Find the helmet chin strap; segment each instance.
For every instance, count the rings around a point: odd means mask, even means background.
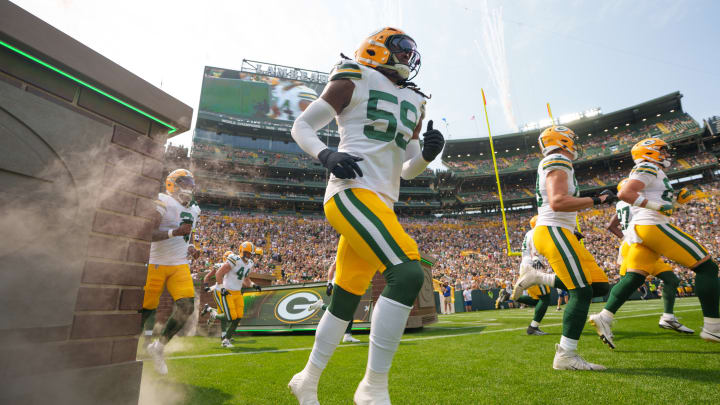
[[[396,71],[403,80],[407,79],[410,74],[410,68],[408,65],[400,63],[396,56],[393,53],[391,56],[394,62],[394,65],[383,64],[378,66]]]

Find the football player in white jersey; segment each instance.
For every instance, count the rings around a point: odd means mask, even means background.
[[[720,286],[718,282],[718,267],[706,249],[692,237],[670,223],[669,219],[673,211],[673,189],[663,170],[671,165],[669,145],[659,138],[648,138],[639,142],[632,148],[631,153],[635,165],[628,180],[619,193],[619,198],[631,205],[632,219],[625,234],[630,247],[623,261],[628,273],[614,289],[619,288],[624,294],[644,279],[647,275],[652,273],[661,255],[679,264],[691,269],[696,273],[695,284],[695,292],[700,301],[705,323],[699,337],[712,342],[720,342]],[[611,318],[602,312],[593,318],[599,334],[613,334],[610,328]]]
[[[530,286],[527,290],[527,295],[523,295],[515,299],[516,302],[522,303],[535,308],[533,319],[525,332],[529,335],[547,335],[539,327],[550,303],[551,295],[551,287],[543,284]],[[526,234],[523,240],[522,247],[522,258],[520,266],[520,273],[524,274],[528,268],[532,268],[536,270],[540,270],[544,268],[542,257],[535,248],[533,240],[533,233],[539,216],[535,215],[530,221],[531,228]]]
[[[217,283],[216,273],[228,259],[226,258],[234,252],[230,251],[226,251],[223,255],[223,261],[220,263],[215,263],[210,271],[203,277],[203,287],[204,291],[212,294],[216,304],[215,316],[209,317],[207,323],[208,327],[211,327],[215,320],[217,314],[221,314],[223,306],[218,294],[215,291],[219,291],[222,286]],[[221,323],[221,339],[224,339],[228,321],[224,317],[220,317],[219,319]],[[211,308],[209,304],[205,304],[199,315],[202,316],[211,311]],[[216,278],[216,282],[212,287],[209,284],[212,278]]]
[[[534,246],[538,253],[547,259],[555,275],[544,275],[533,269],[527,270],[518,280],[513,293],[513,297],[530,285],[541,284],[568,290],[571,298],[563,315],[563,330],[560,344],[556,345],[556,352],[553,364],[553,369],[582,370],[604,370],[603,366],[587,362],[577,354],[577,344],[585,324],[592,297],[605,295],[609,289],[608,279],[591,254],[580,242],[581,237],[575,234],[576,217],[578,211],[595,205],[614,202],[615,196],[611,190],[605,190],[595,197],[580,197],[572,162],[579,157],[581,150],[575,133],[565,126],[553,126],[544,130],[539,137],[539,144],[544,157],[539,164],[536,183],[537,187],[538,220],[533,232]]]
[[[411,179],[422,173],[441,151],[444,145],[442,134],[429,122],[422,149],[419,143],[426,96],[409,81],[420,68],[420,57],[413,39],[396,28],[383,28],[364,40],[355,53],[355,60],[344,59],[333,68],[328,84],[320,98],[311,104],[295,122],[291,133],[294,139],[305,152],[318,159],[332,173],[326,190],[324,210],[328,221],[341,235],[337,251],[335,285],[329,309],[324,314],[317,328],[314,346],[305,368],[292,378],[288,386],[301,404],[317,404],[317,385],[322,372],[340,341],[343,334],[374,274],[380,270],[388,284],[374,307],[371,323],[369,355],[365,376],[356,390],[353,399],[356,404],[389,404],[388,374],[411,309],[424,280],[417,244],[402,228],[393,210],[393,205],[399,194],[400,178]],[[317,136],[316,131],[326,126],[334,117],[337,121],[340,135],[338,151],[330,150]]]
[[[282,81],[273,87],[273,103],[270,113],[270,117],[276,119],[294,121],[307,107],[311,103],[318,98],[317,93],[312,89],[298,81],[292,82]]]
[[[602,312],[590,316],[590,321],[595,327],[601,339],[611,348],[616,348],[610,326],[616,312],[629,298],[636,289],[644,283],[647,276],[652,275],[663,281],[663,291],[664,313],[660,316],[659,324],[661,328],[674,330],[678,332],[691,334],[695,332],[681,324],[674,315],[674,306],[676,290],[679,285],[679,280],[672,270],[671,266],[665,262],[662,258],[658,258],[651,271],[641,273],[633,270],[628,273],[625,258],[628,254],[630,247],[625,234],[629,227],[633,213],[632,206],[624,201],[620,200],[616,204],[616,212],[607,227],[610,232],[622,239],[618,255],[618,262],[621,266],[619,273],[622,278],[612,289],[607,302]],[[618,193],[629,179],[624,179],[617,185]],[[606,318],[608,323],[598,318]],[[632,280],[626,282],[626,278]]]
[[[233,347],[230,341],[235,330],[244,314],[244,299],[242,293],[242,287],[252,287],[261,292],[261,287],[250,280],[248,275],[254,266],[254,262],[251,258],[255,251],[254,245],[248,241],[241,243],[241,256],[230,252],[226,252],[225,261],[216,274],[216,287],[214,292],[216,301],[222,309],[221,315],[214,308],[209,309],[211,319],[224,319],[229,322],[227,328],[221,336],[222,341],[221,345],[228,348]]]
[[[176,169],[166,177],[166,193],[160,193],[155,203],[157,214],[152,239],[142,312],[142,326],[158,306],[161,294],[166,286],[174,301],[174,308],[159,338],[147,346],[148,353],[152,355],[157,373],[166,374],[168,370],[163,357],[164,346],[183,326],[194,310],[194,288],[187,257],[189,253],[196,257],[201,253],[190,243],[190,237],[200,213],[200,208],[193,198],[194,178],[191,172],[185,169]]]

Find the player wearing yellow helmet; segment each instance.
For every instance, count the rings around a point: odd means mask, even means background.
[[[242,292],[243,287],[254,287],[258,292],[262,290],[260,286],[252,282],[248,276],[254,266],[254,262],[251,258],[255,253],[255,248],[252,242],[246,241],[241,243],[240,256],[230,251],[224,253],[224,262],[216,273],[217,286],[214,290],[215,299],[221,312],[206,305],[203,310],[203,314],[209,312],[211,320],[217,319],[228,321],[226,330],[221,334],[221,346],[228,348],[234,347],[230,340],[244,313],[244,300]]]
[[[413,39],[402,31],[394,28],[383,28],[365,39],[355,53],[355,60],[344,59],[333,68],[323,94],[306,109],[295,122],[291,133],[294,139],[303,150],[320,161],[331,173],[325,195],[324,208],[328,221],[341,234],[337,252],[335,285],[329,309],[324,313],[316,331],[315,343],[306,368],[292,378],[288,386],[301,404],[316,404],[319,378],[341,338],[374,274],[380,270],[388,284],[374,308],[370,334],[369,355],[366,372],[354,395],[355,404],[389,403],[388,374],[411,308],[424,281],[417,244],[402,228],[393,210],[393,204],[399,197],[400,178],[411,179],[423,172],[427,166],[442,150],[444,143],[443,135],[429,121],[422,149],[419,140],[425,108],[425,96],[409,81],[420,68],[420,57]],[[317,136],[316,131],[328,124],[334,117],[337,121],[340,135],[337,151],[329,149]]]
[[[606,294],[609,288],[608,279],[591,254],[580,242],[580,237],[574,234],[577,212],[582,209],[605,203],[612,203],[615,197],[613,191],[605,190],[595,197],[580,197],[572,162],[583,154],[574,131],[564,126],[553,126],[544,130],[540,135],[538,141],[544,157],[539,163],[536,185],[536,194],[538,209],[538,219],[533,234],[534,246],[538,253],[547,259],[556,276],[544,275],[532,268],[520,277],[514,290],[513,296],[532,285],[543,284],[568,289],[571,298],[563,317],[563,330],[560,344],[556,346],[556,353],[553,365],[554,369],[589,370],[603,370],[603,366],[587,362],[577,354],[577,344],[584,326],[592,297]]]
[[[617,295],[621,298],[631,293],[644,282],[646,276],[654,272],[661,255],[679,264],[691,269],[696,273],[695,284],[695,292],[699,299],[704,317],[704,324],[700,335],[703,339],[714,342],[720,342],[720,287],[718,283],[718,266],[712,259],[706,248],[689,235],[670,223],[669,219],[673,211],[673,189],[663,170],[671,165],[670,147],[666,142],[658,138],[647,138],[637,143],[630,151],[635,164],[626,183],[619,192],[619,198],[630,205],[632,217],[625,232],[626,240],[630,246],[623,260],[627,269],[626,276],[612,290],[618,289]],[[610,326],[612,319],[612,312],[605,310],[599,314],[593,315],[593,320],[600,335],[612,333]],[[685,193],[683,201],[689,199]]]
[[[167,368],[163,356],[164,346],[183,326],[194,309],[194,288],[187,256],[191,253],[196,259],[199,253],[190,242],[190,237],[201,210],[193,199],[193,192],[195,185],[194,178],[191,172],[185,169],[176,169],[166,177],[166,193],[160,193],[155,203],[157,212],[153,224],[152,239],[141,319],[142,325],[157,308],[161,294],[166,286],[174,301],[173,311],[162,331],[161,337],[148,345],[147,350],[153,357],[156,370],[161,374],[167,374]]]

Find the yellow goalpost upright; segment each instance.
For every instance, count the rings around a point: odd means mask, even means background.
[[[513,252],[511,247],[506,217],[504,208],[504,204],[498,170],[496,160],[493,141],[490,128],[485,95],[483,90],[481,87],[481,92],[482,96],[487,127],[488,130],[489,142],[491,149],[492,160],[494,169],[502,217],[507,247],[507,252],[508,256],[520,256],[521,252]]]

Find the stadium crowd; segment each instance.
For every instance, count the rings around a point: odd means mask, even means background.
[[[334,258],[338,237],[333,229],[322,216],[304,217],[222,212],[217,211],[203,214],[195,236],[196,243],[204,253],[193,265],[193,271],[199,277],[215,263],[220,262],[224,251],[236,249],[242,241],[250,240],[263,250],[264,255],[255,257],[256,271],[277,276],[276,284],[288,284],[327,280],[327,270]],[[420,218],[400,217],[401,222],[409,234],[417,241],[420,251],[435,255],[438,260],[432,276],[448,283],[458,289],[468,286],[476,290],[501,287],[514,282],[519,264],[519,256],[507,256],[504,230],[500,216],[476,216],[461,218]],[[702,200],[694,201],[679,209],[673,217],[674,223],[696,237],[716,255],[720,246],[720,235],[717,231],[720,220],[720,181],[701,186],[707,197]],[[604,229],[615,212],[613,206],[581,212],[580,223],[585,242],[600,266],[606,270],[612,283],[619,280],[617,258],[619,240]],[[508,213],[508,226],[513,251],[520,251],[520,245],[534,211],[522,213]],[[694,277],[691,271],[673,266],[684,285],[690,285]]]

